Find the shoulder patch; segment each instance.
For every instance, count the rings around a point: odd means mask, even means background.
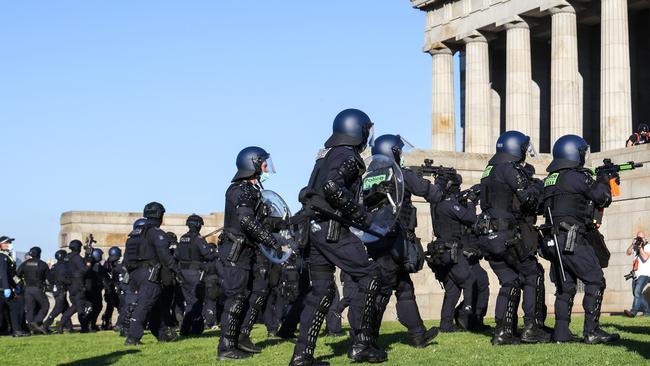
[[[487,165],[482,175],[481,179],[488,177],[491,173],[493,168],[493,165]]]
[[[184,243],[188,243],[191,242],[191,237],[187,236],[183,236],[185,237],[181,237],[180,242]]]
[[[319,150],[316,156],[316,159],[314,160],[319,160],[325,158],[331,149],[332,148],[323,148]]]
[[[556,172],[549,175],[544,181],[544,187],[553,186],[557,183],[557,180],[559,176],[559,173]]]

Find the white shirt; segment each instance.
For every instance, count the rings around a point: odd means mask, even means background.
[[[648,260],[644,262],[642,258],[640,256],[636,257],[635,257],[638,261],[638,268],[636,272],[635,273],[635,278],[638,278],[640,276],[646,276],[650,277],[650,258],[648,258]],[[646,253],[650,253],[650,243],[644,245],[644,251],[646,251]]]

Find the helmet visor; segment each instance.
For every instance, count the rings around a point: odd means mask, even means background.
[[[375,143],[375,136],[374,129],[374,125],[371,125],[368,131],[368,146],[373,147]]]
[[[272,159],[270,155],[265,159],[261,165],[261,167],[262,173],[275,174],[276,170]]]
[[[526,151],[526,153],[529,155],[527,156],[533,157],[537,156],[537,153],[534,145],[532,141],[531,140],[528,144]]]
[[[582,162],[583,166],[589,164],[591,164],[591,156],[590,145],[588,145],[584,148],[580,149],[580,155],[582,159]]]
[[[400,135],[397,135],[400,139],[403,146],[401,148],[402,152],[409,152],[415,149],[415,146],[412,144],[410,142]]]

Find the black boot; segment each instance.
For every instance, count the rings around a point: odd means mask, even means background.
[[[548,343],[551,337],[549,333],[546,332],[542,329],[537,326],[534,321],[530,321],[525,324],[523,332],[521,336],[521,341],[524,343]]]
[[[232,302],[229,309],[223,309],[228,312],[227,317],[228,321],[226,325],[222,330],[220,341],[218,346],[217,357],[218,360],[232,360],[249,358],[253,355],[238,348],[238,339],[242,317],[243,317],[244,302],[245,298],[239,297]]]
[[[30,329],[33,334],[47,334],[47,332],[45,328],[41,325],[35,322],[32,322],[28,324],[28,328]]]
[[[124,344],[126,346],[137,346],[142,345],[142,344],[139,339],[135,339],[133,338],[127,337]]]
[[[314,360],[313,356],[305,353],[299,354],[294,354],[288,366],[329,366],[331,363],[324,361]]]
[[[611,343],[620,340],[620,335],[615,333],[610,334],[606,332],[599,328],[597,328],[592,331],[586,334],[584,338],[584,343],[588,344]]]
[[[359,362],[380,363],[388,360],[387,352],[383,350],[373,347],[371,340],[371,337],[365,335],[361,332],[358,332],[354,339],[353,344],[347,355],[354,362]]]
[[[224,340],[225,349],[218,349],[217,354],[217,359],[222,361],[225,360],[234,360],[245,359],[251,357],[252,353],[245,352],[237,348],[237,345],[233,343],[228,340]]]
[[[261,348],[253,343],[250,338],[251,337],[247,334],[240,334],[237,347],[241,350],[251,353],[261,353]]]
[[[512,329],[511,324],[504,324],[504,321],[500,320],[497,320],[497,324],[496,326],[494,335],[492,339],[492,345],[512,345],[520,343],[520,339],[516,337],[512,334]]]
[[[433,327],[432,328],[426,331],[425,333],[416,335],[413,336],[413,347],[418,348],[424,348],[439,334],[439,330],[437,328]]]

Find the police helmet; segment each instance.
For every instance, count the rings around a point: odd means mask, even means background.
[[[141,227],[145,225],[147,221],[147,219],[143,217],[144,218],[140,218],[135,221],[134,221],[133,225],[133,229],[135,229],[139,227]]]
[[[649,132],[649,128],[647,124],[645,123],[640,123],[638,126],[638,133],[647,133]]]
[[[122,255],[122,252],[120,248],[116,246],[114,246],[110,248],[108,252],[110,262],[111,261],[115,261],[120,259]]]
[[[231,182],[249,178],[259,178],[261,174],[266,172],[271,173],[275,173],[275,169],[272,162],[270,154],[260,147],[254,146],[249,146],[240,151],[236,159],[237,172]],[[266,168],[263,166],[266,161]]]
[[[94,262],[98,263],[102,261],[103,257],[103,252],[102,250],[98,248],[94,248],[91,254],[91,257]]]
[[[191,214],[187,219],[186,222],[186,226],[193,228],[193,227],[199,229],[204,225],[204,221],[201,216],[195,214]]]
[[[552,151],[553,159],[551,163],[547,168],[547,172],[554,172],[562,169],[580,167],[584,166],[588,152],[590,148],[588,143],[580,136],[568,134],[561,137],[555,142]]]
[[[521,162],[525,160],[527,154],[535,157],[535,151],[529,136],[526,135],[518,131],[505,131],[498,139],[496,145],[496,152],[506,154],[511,156],[513,161]]]
[[[55,252],[55,259],[58,261],[63,261],[65,258],[67,254],[68,253],[64,250],[59,250]]]
[[[372,155],[383,155],[388,157],[392,159],[399,164],[403,152],[412,149],[413,145],[411,144],[399,135],[386,134],[382,135],[375,139],[374,144],[371,151]]]
[[[68,246],[69,249],[74,252],[80,252],[83,244],[82,243],[80,240],[75,239],[70,242]]]
[[[459,174],[449,174],[445,176],[448,179],[446,187],[446,192],[449,193],[456,193],[460,192],[460,187],[462,184],[463,180],[461,175]]]
[[[40,258],[41,254],[42,251],[40,247],[36,246],[31,248],[30,249],[28,253],[32,258]]]
[[[153,219],[162,220],[163,217],[165,212],[165,209],[163,205],[157,202],[149,202],[144,208],[143,212],[143,216],[148,219]]]
[[[356,109],[347,109],[340,112],[335,118],[333,124],[333,133],[325,143],[325,147],[329,148],[337,146],[354,146],[364,150],[367,144],[373,145],[373,124],[367,114],[360,110]]]

